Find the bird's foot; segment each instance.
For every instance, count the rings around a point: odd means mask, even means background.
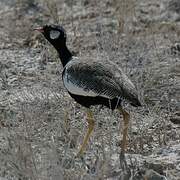
[[[84,155],[84,146],[81,146],[78,152],[75,157],[78,158],[82,158]]]
[[[125,153],[124,151],[121,151],[120,156],[120,165],[121,169],[126,170],[127,168],[127,164],[126,160]]]
[[[79,158],[83,157],[83,151],[80,150],[76,155],[76,156],[74,157]]]

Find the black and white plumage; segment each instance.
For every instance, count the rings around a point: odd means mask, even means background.
[[[123,116],[124,124],[125,126],[123,131],[123,135],[122,150],[124,152],[126,145],[127,130],[128,126],[129,118],[129,114],[121,107],[121,103],[122,99],[127,101],[134,106],[141,106],[135,87],[128,77],[124,74],[120,68],[116,65],[112,63],[103,63],[92,61],[89,58],[88,61],[83,61],[76,57],[74,57],[67,47],[66,44],[66,35],[65,31],[61,26],[51,25],[52,26],[45,25],[44,27],[34,29],[41,32],[44,36],[55,48],[59,54],[62,64],[64,68],[62,75],[62,79],[65,87],[69,93],[72,98],[80,104],[88,109],[87,115],[88,127],[88,131],[85,137],[82,145],[79,152],[81,155],[87,143],[90,135],[94,127],[94,122],[92,114],[89,109],[91,105],[103,105],[113,110],[116,108],[119,109]]]
[[[64,85],[70,94],[77,102],[86,107],[90,107],[92,105],[102,104],[112,109],[119,107],[122,99],[126,100],[132,104],[132,105],[136,106],[140,105],[134,85],[122,71],[122,70],[113,64],[107,64],[105,67],[104,64],[91,61],[89,62],[81,61],[77,58],[72,58],[72,60],[68,62],[64,68],[63,75],[63,79]]]

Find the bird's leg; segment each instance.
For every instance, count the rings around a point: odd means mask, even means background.
[[[144,180],[148,180],[147,176],[143,176]]]
[[[90,136],[94,128],[94,123],[95,125],[94,121],[93,114],[89,108],[87,111],[87,118],[88,126],[88,130],[86,134],[82,144],[78,153],[77,156],[82,155],[85,148],[88,142]]]
[[[123,109],[122,108],[121,106],[119,109],[120,112],[123,116],[124,125],[123,132],[122,148],[121,146],[122,149],[123,154],[124,153],[126,149],[127,143],[127,139],[128,129],[130,116],[128,112]]]
[[[123,116],[124,125],[123,130],[123,136],[121,148],[120,158],[120,162],[121,168],[125,170],[126,169],[127,171],[127,163],[125,157],[125,152],[127,144],[127,140],[128,128],[130,116],[128,112],[123,109],[122,108],[121,106],[119,109],[120,112]]]

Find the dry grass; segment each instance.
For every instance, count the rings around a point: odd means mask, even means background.
[[[102,59],[104,62],[111,61],[121,66],[136,85],[142,102],[144,107],[136,109],[125,104],[125,108],[131,112],[131,122],[129,130],[129,140],[127,154],[128,166],[126,170],[122,170],[119,157],[120,147],[120,140],[122,137],[122,118],[117,111],[113,112],[105,108],[99,107],[94,107],[93,110],[96,121],[96,126],[87,149],[86,153],[82,159],[75,158],[76,154],[84,136],[86,129],[86,116],[83,109],[70,98],[63,87],[61,79],[61,72],[62,68],[56,53],[51,46],[38,35],[29,33],[33,27],[32,19],[26,20],[19,19],[19,30],[9,30],[9,35],[15,43],[17,38],[22,39],[26,37],[26,45],[33,45],[40,53],[37,57],[32,53],[33,57],[38,59],[33,62],[29,62],[27,57],[23,57],[31,64],[30,69],[16,66],[18,74],[17,83],[19,86],[12,85],[10,81],[12,66],[6,67],[7,63],[2,60],[0,71],[0,82],[2,94],[0,100],[1,120],[3,124],[0,133],[0,176],[14,180],[19,179],[26,180],[31,179],[36,180],[53,179],[51,180],[72,179],[116,179],[125,180],[134,179],[141,180],[147,167],[143,162],[139,156],[147,157],[159,148],[168,145],[170,142],[178,140],[179,136],[168,120],[174,108],[170,100],[175,96],[171,93],[176,85],[177,77],[177,73],[173,74],[175,68],[178,64],[177,59],[173,57],[170,53],[165,53],[170,49],[170,45],[174,43],[179,33],[179,26],[175,23],[166,23],[158,22],[147,24],[140,28],[140,31],[136,29],[138,21],[136,9],[139,4],[133,0],[125,0],[109,2],[96,2],[98,1],[87,2],[81,1],[81,6],[76,5],[80,2],[74,1],[28,1],[20,0],[17,5],[18,9],[15,15],[16,19],[23,11],[24,7],[29,8],[34,4],[38,3],[43,6],[46,11],[42,13],[35,19],[33,18],[34,25],[39,23],[38,18],[41,19],[41,23],[63,23],[68,32],[68,42],[69,46],[77,50],[80,57],[85,58]],[[96,13],[94,17],[91,8],[95,2],[96,6]],[[86,8],[87,14],[79,15],[80,9]],[[107,7],[111,9],[105,13],[102,8],[98,10],[98,5],[101,7]],[[115,24],[111,22],[115,14]],[[20,41],[20,47],[24,46],[24,42]],[[20,63],[18,55],[14,54],[15,57]],[[169,37],[164,39],[164,33]],[[173,177],[171,171],[168,176]],[[12,23],[12,28],[16,26]]]

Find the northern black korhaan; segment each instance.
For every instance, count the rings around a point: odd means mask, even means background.
[[[123,136],[122,145],[122,152],[124,152],[126,148],[126,141],[129,119],[130,117],[128,112],[123,109],[121,105],[122,99],[127,100],[131,105],[136,106],[141,106],[135,87],[128,77],[124,74],[120,68],[115,65],[111,64],[108,65],[97,62],[91,61],[91,59],[85,62],[76,57],[74,57],[67,47],[66,44],[66,35],[65,31],[62,26],[54,25],[47,25],[35,29],[42,33],[47,40],[52,44],[59,54],[60,59],[62,63],[64,69],[62,75],[62,79],[65,87],[69,93],[72,98],[77,102],[83,106],[87,108],[87,114],[88,130],[85,137],[83,142],[80,148],[79,154],[82,154],[89,139],[91,133],[94,128],[94,120],[92,112],[90,110],[90,105],[103,105],[113,110],[118,109],[122,113],[124,122]]]

